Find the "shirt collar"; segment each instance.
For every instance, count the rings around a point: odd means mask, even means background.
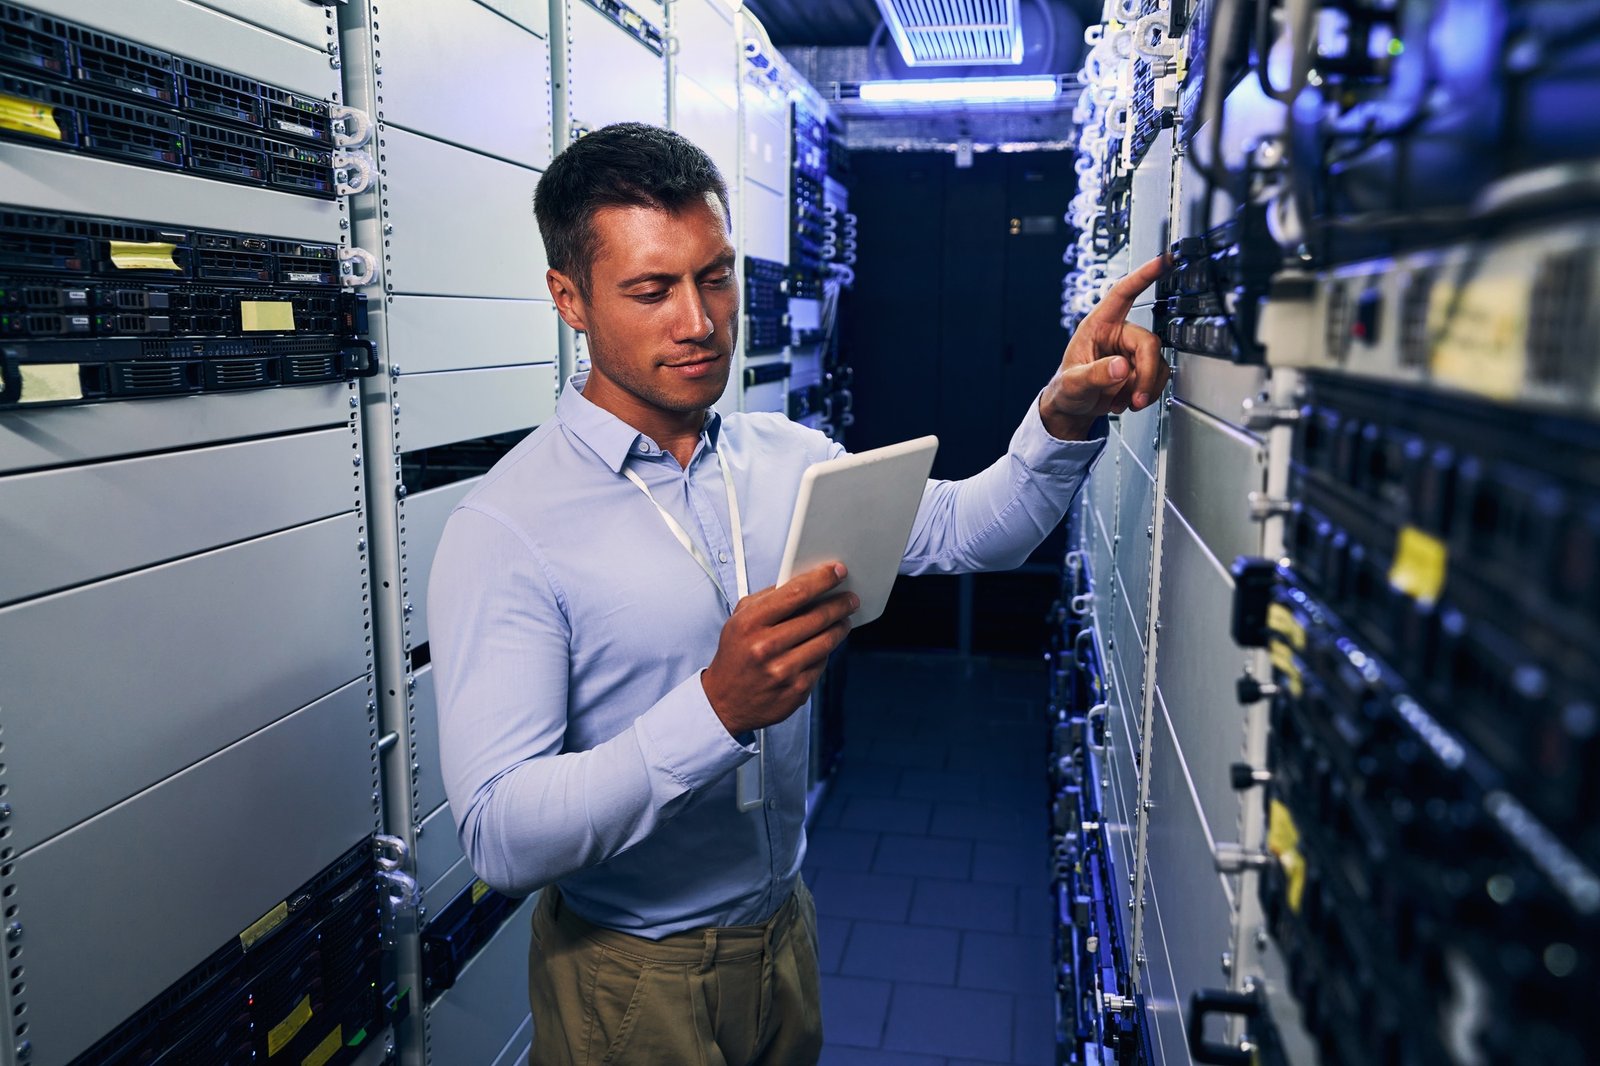
[[[620,473],[628,458],[635,455],[658,456],[663,452],[658,443],[628,425],[616,416],[585,398],[581,393],[588,380],[588,372],[572,374],[558,399],[556,414],[558,420],[601,459],[614,473]],[[715,451],[720,436],[721,416],[713,409],[709,414],[703,432],[708,448]]]

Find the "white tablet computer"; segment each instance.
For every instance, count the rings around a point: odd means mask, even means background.
[[[850,618],[854,627],[876,619],[884,610],[906,548],[938,444],[936,436],[924,437],[815,464],[805,470],[778,575],[778,585],[807,569],[832,561],[842,562],[849,572],[845,580],[831,595],[843,590],[856,593],[862,605]]]

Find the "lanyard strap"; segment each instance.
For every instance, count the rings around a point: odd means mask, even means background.
[[[708,576],[731,616],[737,601],[729,598],[709,560],[683,527],[656,499],[640,476],[631,469],[624,469],[623,474],[649,499],[674,537]],[[755,757],[739,765],[736,776],[736,809],[743,812],[759,809],[764,803],[765,729],[756,730]],[[718,453],[717,458],[726,493],[733,545],[738,599],[749,596],[748,577],[743,543],[741,519],[737,498],[729,466]]]
[[[738,600],[730,600],[710,561],[684,528],[655,498],[648,487],[635,471],[625,468],[622,473],[649,499],[675,538],[709,577],[730,614]],[[725,489],[730,519],[736,576],[737,598],[741,599],[749,595],[749,588],[742,534],[741,518],[734,486],[728,465],[718,454],[717,458]]]

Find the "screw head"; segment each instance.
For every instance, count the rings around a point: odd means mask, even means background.
[[[0,803],[0,820],[8,819],[12,813],[12,809],[10,803]]]
[[[17,940],[22,937],[24,930],[20,922],[13,921],[6,926],[6,939],[13,941]]]

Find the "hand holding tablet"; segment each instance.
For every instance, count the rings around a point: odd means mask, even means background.
[[[851,617],[852,628],[877,619],[884,610],[906,548],[938,444],[935,436],[924,437],[815,464],[804,473],[777,580],[779,587],[795,575],[825,562],[842,562],[849,576],[830,593],[854,592],[862,604]]]

